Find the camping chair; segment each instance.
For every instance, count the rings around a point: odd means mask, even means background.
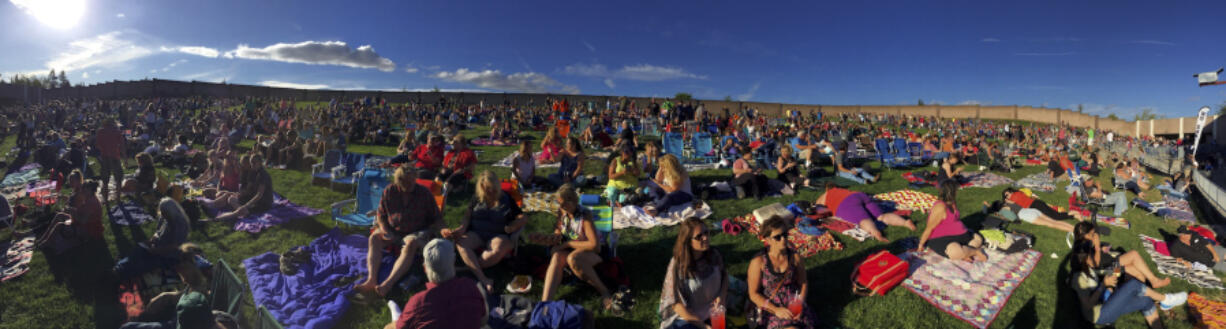
[[[923,152],[923,144],[918,142],[908,142],[907,145],[908,153],[911,154],[912,158],[921,162],[921,164],[929,162],[931,159],[931,154]]]
[[[224,259],[219,258],[217,266],[214,270],[210,298],[210,305],[212,310],[219,310],[238,317],[239,303],[243,300],[243,296],[247,290],[236,274]]]
[[[342,150],[328,150],[322,162],[318,163],[312,165],[312,177],[317,180],[324,180],[331,181],[332,178],[331,169],[339,165],[343,154]]]
[[[366,154],[347,153],[344,159],[344,171],[338,171],[334,173],[331,182],[332,185],[338,184],[347,185],[354,185],[358,175],[365,165]]]
[[[598,206],[589,208],[594,212],[596,219],[594,222],[598,237],[598,239],[602,239],[605,244],[605,247],[609,248],[609,254],[612,257],[617,257],[616,249],[618,237],[617,233],[613,229],[613,209],[607,206]]]
[[[714,148],[712,144],[712,139],[710,134],[704,132],[698,133],[691,137],[694,147],[694,154],[693,158],[704,163],[708,163],[715,162],[720,156]]]
[[[374,224],[375,217],[372,213],[377,210],[384,190],[389,184],[388,178],[384,176],[383,171],[378,169],[367,169],[362,172],[361,177],[357,182],[355,199],[340,201],[332,204],[332,217],[337,225],[342,224],[366,227]],[[346,213],[341,210],[347,206],[353,206],[352,211]]]
[[[272,315],[263,305],[260,305],[257,310],[257,317],[255,325],[255,329],[285,329]]]
[[[684,158],[684,143],[682,139],[682,135],[679,133],[673,133],[665,133],[662,140],[662,146],[665,154],[671,154],[679,158]]]
[[[896,159],[893,153],[890,149],[888,142],[884,139],[878,138],[875,142],[875,147],[877,154],[877,159],[883,167],[890,168],[901,167],[896,161]]]
[[[892,146],[896,161],[906,166],[910,166],[919,165],[920,163],[919,159],[914,158],[907,150],[907,142],[901,138],[895,138]]]

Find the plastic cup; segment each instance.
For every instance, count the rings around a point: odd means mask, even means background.
[[[711,316],[710,321],[712,329],[725,329],[725,309],[721,306],[717,305],[711,309]]]
[[[799,294],[795,294],[797,295],[793,295],[788,306],[789,311],[795,316],[798,317],[801,313],[803,309],[803,300],[801,299]]]

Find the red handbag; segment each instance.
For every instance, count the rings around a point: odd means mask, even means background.
[[[885,250],[883,250],[871,255],[855,268],[852,273],[853,293],[862,296],[883,295],[902,282],[908,275],[909,264]]]

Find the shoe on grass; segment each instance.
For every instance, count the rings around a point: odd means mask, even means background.
[[[1160,304],[1161,309],[1165,311],[1169,310],[1184,304],[1187,300],[1188,296],[1187,292],[1181,292],[1177,293],[1173,293],[1165,294],[1165,298]]]

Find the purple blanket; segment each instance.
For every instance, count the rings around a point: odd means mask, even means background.
[[[261,214],[250,214],[235,221],[234,229],[237,231],[245,231],[251,233],[258,233],[267,228],[285,223],[291,220],[317,215],[324,211],[312,208],[295,204],[277,194],[274,197],[274,202],[271,209]],[[205,206],[203,208],[210,216],[215,217],[222,212],[217,209]],[[197,200],[210,201],[207,199],[199,196]]]
[[[335,228],[304,247],[311,255],[311,262],[300,264],[298,272],[290,277],[280,273],[280,255],[270,252],[244,260],[246,273],[255,303],[266,307],[278,321],[288,328],[326,329],[334,327],[342,317],[350,303],[347,297],[352,291],[352,286],[366,277],[365,258],[368,243],[366,237],[359,235],[344,235]],[[358,280],[342,280],[354,277]]]

